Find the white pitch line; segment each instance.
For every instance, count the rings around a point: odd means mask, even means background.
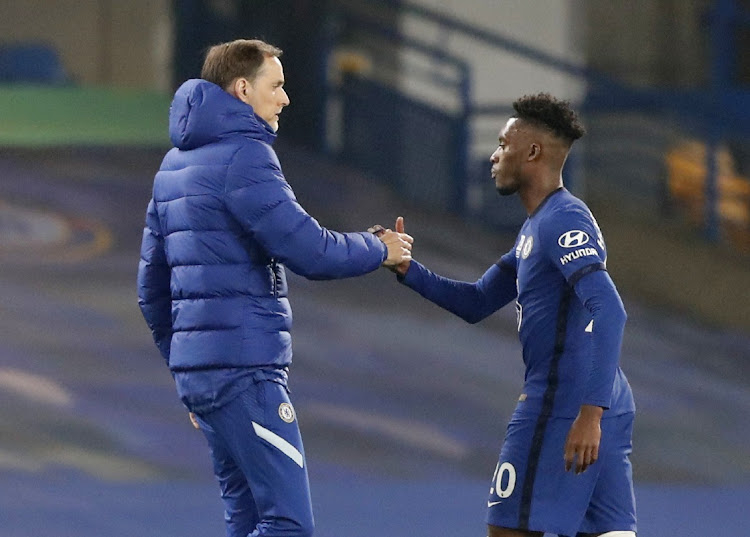
[[[321,402],[315,402],[304,405],[304,410],[327,422],[364,432],[375,433],[426,452],[431,452],[439,456],[460,459],[466,456],[470,452],[467,446],[436,428],[419,422],[394,417]]]
[[[40,402],[54,405],[60,407],[71,407],[73,404],[73,398],[72,393],[56,382],[45,377],[15,369],[9,368],[0,368],[0,388],[14,392],[19,395]]]

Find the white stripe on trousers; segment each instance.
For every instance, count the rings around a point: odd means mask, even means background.
[[[291,459],[301,468],[304,466],[304,458],[300,451],[282,437],[263,427],[255,422],[252,422],[256,435],[265,440],[273,446],[277,448]]]

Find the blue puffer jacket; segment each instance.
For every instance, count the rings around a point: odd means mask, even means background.
[[[388,255],[384,244],[371,233],[337,233],[324,228],[299,205],[271,146],[276,134],[249,106],[205,80],[189,80],[177,90],[170,110],[169,135],[175,148],[168,152],[154,180],[153,197],[148,206],[138,274],[139,305],[160,351],[173,373],[229,368],[284,367],[292,361],[290,333],[292,322],[284,266],[309,279],[333,279],[361,275],[377,269]]]

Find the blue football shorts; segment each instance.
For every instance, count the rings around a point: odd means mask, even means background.
[[[271,537],[308,534],[313,526],[313,518],[307,470],[302,442],[295,411],[291,404],[285,383],[280,376],[258,372],[255,381],[230,402],[215,410],[197,416],[200,427],[208,442],[215,475],[219,483],[225,509],[226,537],[245,537],[261,526],[263,535]]]
[[[574,470],[565,472],[564,445],[573,419],[550,417],[538,427],[539,417],[514,415],[509,425],[492,481],[488,501],[487,523],[499,527],[546,532],[563,536],[574,536],[578,533],[602,533],[610,531],[636,531],[636,519],[631,464],[629,458],[632,448],[633,412],[622,415],[604,418],[601,423],[602,433],[598,460],[581,474],[576,475]]]

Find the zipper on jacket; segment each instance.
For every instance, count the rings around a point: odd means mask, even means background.
[[[272,274],[272,291],[274,298],[278,298],[278,292],[277,269],[277,261],[275,258],[271,258],[271,264],[270,266]]]

